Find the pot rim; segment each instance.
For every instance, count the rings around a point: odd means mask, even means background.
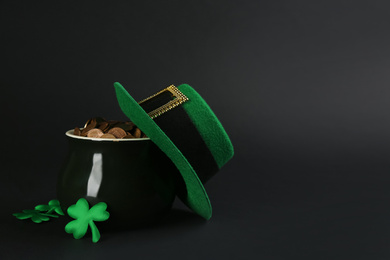
[[[100,138],[86,137],[78,136],[73,134],[74,130],[75,129],[72,129],[65,132],[65,134],[66,136],[77,139],[95,141],[103,141],[118,142],[122,142],[141,141],[146,141],[151,139],[149,138],[137,138],[119,139]]]

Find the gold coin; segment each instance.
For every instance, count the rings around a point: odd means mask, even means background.
[[[99,138],[105,133],[101,132],[103,131],[97,128],[95,128],[90,130],[89,129],[87,136],[88,137],[97,138]]]
[[[100,123],[100,124],[98,128],[102,130],[104,132],[106,132],[109,128],[109,124],[107,122],[104,122]]]
[[[108,134],[104,134],[101,136],[99,137],[101,138],[116,139],[116,137],[114,135],[110,134],[106,133]]]
[[[102,122],[107,121],[104,118],[100,117],[93,117],[95,118],[91,118],[85,123],[84,128],[85,128],[89,125],[94,123],[99,124]],[[91,128],[95,128],[97,126],[95,125]]]
[[[127,132],[133,129],[134,125],[135,124],[118,123],[120,124],[115,125],[115,127],[119,127],[126,131]]]
[[[134,137],[136,138],[140,138],[141,136],[141,130],[138,128],[136,128],[134,132]]]
[[[88,123],[81,132],[81,135],[84,135],[85,134],[90,130],[96,127],[97,123],[96,119],[94,118],[91,119],[86,122]]]
[[[119,121],[117,120],[110,120],[106,122],[109,123],[110,127],[113,127],[118,124],[122,122]]]
[[[126,125],[126,129],[123,130],[127,131],[131,131],[134,127],[135,126],[133,122],[125,122],[124,124]]]
[[[81,132],[79,128],[77,127],[75,127],[74,130],[74,135],[80,136]]]
[[[134,138],[134,137],[131,133],[127,132],[127,135],[122,138],[125,139]]]
[[[86,128],[89,123],[90,125],[90,121],[91,123],[92,118],[90,119],[85,123],[84,128]]]
[[[108,132],[108,133],[113,135],[117,138],[122,138],[127,135],[125,131],[121,128],[119,127],[115,127],[111,129]]]
[[[87,133],[89,133],[87,132],[93,128],[90,128],[86,127],[87,128],[83,128],[81,131],[80,135],[82,136],[86,136]]]
[[[90,127],[95,128],[97,124],[97,122],[96,118],[93,118],[90,123],[89,125],[88,123],[88,127]]]

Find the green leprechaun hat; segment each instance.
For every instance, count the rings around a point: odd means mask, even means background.
[[[172,85],[165,89],[140,102],[136,102],[120,83],[114,83],[117,97],[121,110],[138,127],[171,159],[181,174],[185,187],[179,187],[179,198],[190,208],[205,219],[210,219],[212,214],[212,208],[203,184],[213,176],[219,169],[231,159],[234,153],[232,144],[222,125],[205,101],[193,88],[186,84],[176,87]]]

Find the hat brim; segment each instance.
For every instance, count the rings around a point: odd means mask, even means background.
[[[125,89],[121,84],[116,82],[114,85],[119,105],[124,114],[152,140],[171,160],[175,165],[181,174],[186,185],[187,195],[185,198],[184,203],[195,212],[205,219],[210,219],[212,215],[212,209],[210,201],[202,183],[191,165],[186,158],[171,140],[149,116],[144,110]]]

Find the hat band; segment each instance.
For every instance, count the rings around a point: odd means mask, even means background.
[[[198,130],[184,109],[181,105],[189,99],[176,88],[177,92],[176,92],[184,101],[164,112],[160,113],[158,117],[154,117],[155,122],[165,133],[186,158],[194,169],[202,183],[207,182],[219,169],[217,164],[211,152],[204,141]],[[139,105],[148,113],[155,111],[177,99],[177,96],[170,91],[165,91],[163,90],[143,101],[139,102]]]
[[[147,98],[137,103],[141,104],[148,102],[148,103],[153,102],[159,101],[158,97],[165,93],[165,94],[170,93],[174,97],[165,103],[161,104],[159,107],[154,109],[149,112],[146,113],[153,119],[174,108],[187,101],[188,101],[188,98],[173,85],[170,85],[170,86]]]

